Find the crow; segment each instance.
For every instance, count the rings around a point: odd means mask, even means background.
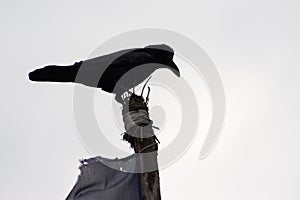
[[[180,72],[177,66],[173,61],[174,53],[173,49],[167,45],[163,44],[157,45],[150,45],[140,48],[127,49],[101,56],[74,63],[75,64],[67,66],[49,65],[35,70],[29,73],[29,79],[33,81],[45,82],[71,82],[83,84],[91,87],[100,88],[104,91],[115,94],[115,100],[120,103],[122,103],[122,96],[125,92],[141,83],[149,77],[156,69],[165,68],[170,69],[176,76],[180,77]]]

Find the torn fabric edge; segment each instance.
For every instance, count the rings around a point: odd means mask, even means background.
[[[128,171],[133,171],[132,168],[138,168],[139,166],[138,157],[137,153],[122,159],[112,159],[104,158],[99,156],[87,159],[80,160],[80,174],[77,179],[77,181],[73,188],[65,200],[121,200],[140,200],[141,196],[140,175],[137,173],[129,173],[126,169],[130,169]]]

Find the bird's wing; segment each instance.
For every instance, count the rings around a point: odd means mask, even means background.
[[[147,71],[147,67],[143,67],[139,68],[138,66],[149,63],[153,60],[153,56],[150,54],[140,49],[135,49],[126,53],[115,59],[105,70],[100,80],[99,84],[103,90],[111,92],[115,89],[121,93],[125,90],[134,87],[134,81],[136,78],[138,84],[143,80],[145,75],[147,76],[151,75]]]
[[[151,62],[152,59],[153,61],[153,56],[147,52],[139,51],[134,50],[134,51],[129,52],[120,57],[113,62],[112,65],[130,66],[133,67],[143,64]]]
[[[105,73],[104,71],[103,77],[107,77],[112,78],[119,79],[130,70],[140,65],[149,63],[153,60],[153,56],[150,54],[145,52],[137,51],[131,51],[121,56],[112,62],[108,68],[106,68]]]

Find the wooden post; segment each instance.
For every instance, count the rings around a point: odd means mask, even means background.
[[[158,141],[154,133],[152,126],[152,122],[149,117],[148,107],[147,106],[148,100],[148,95],[145,101],[142,95],[140,96],[133,93],[128,93],[130,95],[123,99],[123,108],[122,112],[123,116],[123,120],[125,127],[126,131],[123,136],[123,140],[128,141],[136,153],[146,153],[153,152],[145,159],[142,155],[141,159],[141,167],[142,173],[140,173],[142,192],[142,200],[161,200],[160,188],[159,175],[157,160]],[[149,164],[153,168],[158,170],[147,172],[143,171]],[[150,87],[148,93],[149,96]]]

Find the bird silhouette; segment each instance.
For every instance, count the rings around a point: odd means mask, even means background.
[[[104,91],[111,93],[116,94],[115,98],[117,102],[122,103],[121,95],[125,92],[141,83],[145,80],[156,70],[162,68],[170,69],[176,76],[180,77],[180,73],[177,65],[173,62],[174,52],[172,48],[164,44],[158,45],[150,45],[143,48],[126,49],[105,55],[89,59],[84,61],[76,62],[72,65],[66,66],[50,65],[35,70],[29,73],[29,79],[33,81],[46,82],[71,82],[83,84],[92,87],[100,88]]]

